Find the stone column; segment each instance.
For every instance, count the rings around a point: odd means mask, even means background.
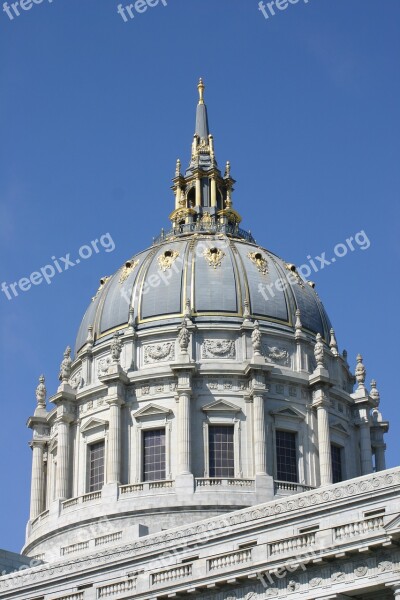
[[[396,583],[394,584],[387,584],[387,587],[391,587],[393,592],[393,598],[396,600],[400,600],[400,583]]]
[[[255,467],[255,475],[264,475],[267,473],[266,458],[267,453],[266,442],[265,416],[264,401],[264,395],[257,393],[253,395],[254,415],[254,445]]]
[[[200,207],[202,198],[201,197],[201,181],[200,176],[197,176],[196,179],[196,190],[195,203],[197,207]]]
[[[121,476],[121,406],[122,400],[117,396],[108,399],[109,409],[109,428],[107,452],[107,483],[119,483]]]
[[[360,442],[361,464],[361,474],[364,475],[369,474],[373,472],[372,459],[372,450],[371,443],[370,426],[369,422],[368,417],[362,417],[360,424]]]
[[[383,444],[377,444],[375,447],[375,463],[376,471],[382,471],[386,469],[386,463],[385,456],[386,446],[383,442]]]
[[[35,519],[44,509],[44,461],[43,463],[44,448],[45,442],[34,440],[31,445],[33,451],[32,464],[31,493],[30,510],[30,520]]]
[[[190,417],[190,394],[187,392],[180,392],[179,395],[178,424],[178,474],[182,475],[191,474],[191,462]]]
[[[211,207],[216,207],[217,205],[217,183],[215,178],[213,177],[211,180]]]
[[[321,398],[316,406],[317,410],[318,434],[319,461],[320,467],[320,485],[323,486],[332,484],[332,467],[331,444],[330,440],[329,417],[327,401]]]
[[[56,486],[56,499],[63,500],[68,499],[69,485],[69,421],[64,418],[66,417],[61,417],[58,421],[57,469]]]

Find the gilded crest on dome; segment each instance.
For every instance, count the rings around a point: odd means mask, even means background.
[[[256,266],[258,270],[258,271],[264,275],[268,274],[268,263],[266,259],[261,253],[262,252],[250,252],[249,254],[248,252],[248,257]]]
[[[139,260],[135,260],[131,259],[132,260],[127,261],[124,266],[122,270],[120,275],[119,282],[121,284],[126,280],[136,267],[139,263]]]
[[[100,279],[100,285],[94,297],[92,297],[92,301],[94,301],[98,296],[100,292],[106,283],[110,278],[112,276],[105,276]]]
[[[225,253],[221,250],[220,249],[215,247],[205,249],[203,254],[209,265],[216,269],[221,266],[223,258],[225,257]]]
[[[179,256],[179,252],[177,251],[171,250],[167,250],[161,254],[158,258],[158,263],[161,270],[164,271],[171,268],[172,265],[178,257]]]

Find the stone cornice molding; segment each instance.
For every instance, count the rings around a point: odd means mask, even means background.
[[[116,363],[111,363],[107,374],[98,376],[99,381],[105,385],[109,386],[112,384],[118,384],[129,385],[130,381],[129,377],[127,375],[120,365]]]
[[[277,516],[289,519],[292,514],[298,520],[303,515],[317,515],[320,510],[326,511],[345,504],[355,503],[356,505],[372,495],[386,497],[389,493],[400,494],[400,467],[368,475],[290,497],[280,499],[209,519],[156,534],[152,534],[131,543],[92,553],[70,560],[56,562],[39,566],[31,571],[2,578],[0,589],[14,589],[32,585],[32,572],[41,579],[56,580],[65,574],[70,576],[72,570],[80,570],[80,575],[85,570],[92,573],[107,563],[108,568],[118,561],[118,565],[133,558],[138,561],[140,554],[146,557],[165,552],[167,548],[185,545],[192,543],[199,545],[199,537],[205,543],[243,532],[249,533],[253,529],[261,529],[276,523]]]

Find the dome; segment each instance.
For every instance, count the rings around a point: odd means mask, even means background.
[[[103,279],[98,292],[91,302],[81,323],[76,342],[77,352],[86,344],[89,327],[93,327],[93,334],[96,341],[103,339],[117,330],[127,327],[131,314],[138,328],[152,327],[175,320],[180,323],[187,310],[196,320],[207,321],[242,320],[247,308],[251,317],[268,323],[277,328],[294,328],[296,312],[300,308],[303,327],[313,333],[320,333],[327,341],[331,326],[323,306],[315,290],[310,284],[302,279],[293,265],[287,263],[272,253],[245,239],[223,233],[209,233],[206,227],[198,227],[195,233],[165,236],[163,241],[135,255],[112,276]]]

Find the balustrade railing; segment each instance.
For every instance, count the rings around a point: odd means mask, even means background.
[[[236,225],[229,224],[211,223],[206,225],[203,223],[189,223],[187,224],[183,224],[166,231],[162,230],[160,235],[153,239],[153,245],[166,241],[178,236],[195,232],[208,233],[221,233],[242,239],[244,239],[251,243],[256,243],[250,231],[243,230]]]
[[[209,571],[230,567],[251,561],[252,557],[252,552],[250,548],[241,550],[216,557],[208,561],[208,567]]]
[[[254,489],[255,487],[255,480],[251,479],[231,478],[196,478],[196,488],[224,487],[236,487]]]
[[[309,533],[311,534],[302,535],[275,542],[269,544],[269,551],[271,556],[275,556],[292,552],[302,552],[307,550],[315,544],[315,533]]]
[[[361,521],[355,522],[334,528],[334,539],[337,541],[344,541],[365,534],[370,534],[370,533],[384,529],[384,521],[382,516]]]
[[[192,564],[186,564],[156,573],[152,575],[152,585],[168,583],[191,576],[192,574]]]
[[[312,486],[293,482],[279,481],[281,480],[275,480],[274,483],[275,489],[275,493],[279,491],[302,492],[311,490],[316,489]]]

